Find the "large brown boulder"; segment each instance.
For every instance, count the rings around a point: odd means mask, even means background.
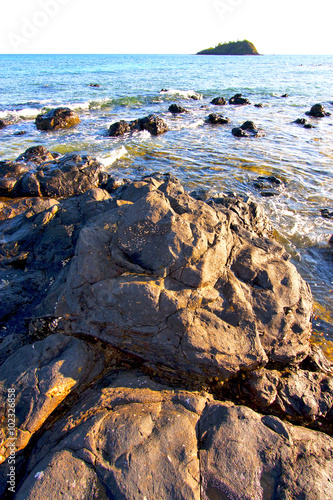
[[[51,131],[60,129],[64,129],[72,127],[76,125],[80,122],[79,116],[72,110],[68,108],[60,108],[53,109],[45,114],[41,114],[37,116],[35,121],[37,129],[43,131]]]
[[[252,370],[264,365],[270,360],[282,363],[299,363],[308,355],[311,330],[312,299],[309,288],[289,260],[289,256],[280,245],[264,237],[259,237],[256,226],[250,223],[250,204],[243,203],[242,211],[235,202],[230,211],[224,204],[210,206],[189,196],[175,178],[163,175],[129,184],[123,191],[118,206],[91,221],[81,231],[75,253],[64,286],[59,290],[55,306],[50,309],[50,314],[63,318],[59,323],[66,333],[76,335],[83,334],[98,338],[130,355],[134,355],[153,369],[171,369],[179,376],[206,383],[214,379],[227,380],[241,370]]]

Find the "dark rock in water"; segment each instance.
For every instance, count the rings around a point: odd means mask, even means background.
[[[214,98],[211,102],[211,104],[216,105],[226,105],[226,99],[225,101],[224,97],[218,97]]]
[[[168,89],[166,89],[162,88],[160,92],[160,93],[164,92],[168,92]]]
[[[168,129],[166,122],[161,118],[154,114],[152,114],[144,118],[138,120],[139,129],[142,130],[146,130],[152,134],[153,135],[159,135],[165,133]]]
[[[298,118],[292,123],[294,123],[305,126],[303,127],[307,129],[315,128],[316,127],[312,124],[307,122],[307,120],[303,118]]]
[[[263,104],[262,103],[258,103],[253,105],[258,108],[263,108]]]
[[[231,121],[228,118],[218,114],[213,113],[208,116],[207,121],[208,122],[212,124],[227,124]]]
[[[242,127],[236,127],[232,129],[232,134],[237,137],[248,137],[252,136],[261,137],[265,135],[263,131],[262,130],[257,128],[253,121],[246,121],[240,126]]]
[[[253,131],[257,130],[257,128],[253,121],[246,121],[241,125],[241,129],[244,130],[248,130]]]
[[[19,162],[24,162],[22,163],[32,162],[37,165],[38,165],[46,161],[51,161],[55,159],[55,158],[52,153],[49,152],[44,146],[38,145],[39,146],[34,146],[29,148],[14,161]]]
[[[92,87],[98,88],[101,86],[99,84],[95,83],[90,83],[89,86]]]
[[[234,105],[245,105],[250,104],[250,101],[247,99],[242,97],[242,94],[236,94],[231,98],[229,100],[229,104]]]
[[[35,121],[37,129],[44,131],[49,131],[56,130],[64,128],[69,128],[78,124],[80,120],[78,116],[75,112],[68,108],[61,108],[61,107],[52,110],[45,114],[41,114],[37,116]]]
[[[289,97],[289,94],[286,93],[280,96],[283,98],[285,98]]]
[[[284,186],[283,182],[275,176],[260,176],[253,182],[253,186],[260,191],[261,196],[266,197],[270,197],[274,196],[279,195]]]
[[[316,117],[322,117],[329,116],[332,114],[330,113],[325,111],[325,110],[322,104],[318,103],[314,105],[313,105],[310,111],[306,112],[305,114],[309,116]]]
[[[138,356],[146,364],[177,370],[178,376],[198,380],[214,377],[224,380],[241,370],[263,365],[270,359],[286,362],[300,362],[309,351],[308,338],[310,332],[311,296],[309,290],[288,258],[282,247],[268,240],[258,240],[258,246],[253,247],[254,233],[247,232],[235,212],[228,211],[224,206],[211,207],[190,197],[175,179],[163,176],[146,179],[123,188],[121,196],[121,204],[82,230],[80,234],[76,257],[69,270],[64,287],[58,291],[58,298],[49,313],[63,318],[62,327],[66,333],[91,335],[130,355]],[[289,344],[277,340],[288,334]],[[284,308],[291,308],[293,312],[286,317]],[[49,308],[52,302],[47,298],[43,307]],[[256,331],[264,332],[259,340]],[[278,280],[276,272],[277,261],[279,267]],[[74,318],[79,311],[79,322]]]
[[[109,128],[108,133],[109,136],[111,136],[115,137],[123,135],[126,133],[131,132],[132,129],[130,124],[127,122],[123,120],[121,120],[121,121],[113,123]]]
[[[331,212],[329,209],[325,208],[326,209],[320,209],[320,210],[322,217],[329,219],[332,219],[333,217],[333,209]]]
[[[0,130],[6,127],[11,123],[6,120],[0,119]]]
[[[16,132],[12,135],[18,136],[21,136],[27,134],[27,131],[26,131],[21,130],[21,131]]]
[[[188,111],[188,110],[181,106],[176,104],[172,104],[168,109],[170,113],[171,112],[173,114],[187,113]]]
[[[307,122],[308,121],[304,118],[300,118],[296,119],[293,123],[299,124],[301,125],[305,125]]]
[[[189,94],[189,98],[193,100],[200,100],[202,99],[202,95],[195,93],[190,95]]]
[[[232,134],[236,137],[250,137],[250,134],[248,133],[240,127],[236,127],[232,129]]]
[[[167,131],[168,129],[166,122],[161,118],[154,114],[152,114],[144,118],[139,119],[129,122],[123,121],[117,122],[111,125],[108,132],[108,136],[118,136],[122,135],[127,132],[131,132],[137,130],[139,131],[146,130],[153,135],[159,135]]]

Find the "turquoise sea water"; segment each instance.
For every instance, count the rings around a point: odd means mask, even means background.
[[[0,55],[0,118],[10,118],[14,124],[0,131],[0,160],[15,158],[31,145],[41,144],[57,152],[83,151],[99,158],[109,170],[119,177],[132,178],[156,171],[171,172],[179,177],[188,189],[201,187],[210,188],[217,192],[227,191],[254,198],[263,205],[273,224],[276,237],[289,251],[298,269],[311,286],[316,302],[317,319],[313,325],[322,335],[321,342],[329,346],[333,338],[333,253],[328,244],[333,228],[333,220],[322,218],[320,210],[326,208],[333,212],[333,98],[332,92],[333,72],[333,56],[278,56],[244,57],[177,55]],[[158,138],[143,132],[121,138],[110,138],[105,135],[110,124],[121,119],[129,120],[145,116],[155,112],[167,121],[170,131]],[[34,119],[38,113],[63,105],[73,108],[80,114],[81,123],[74,129],[45,134],[36,130]],[[253,184],[259,175],[274,175],[285,183],[279,195],[271,198],[263,198]],[[297,118],[305,117],[304,113],[316,102],[322,103],[332,116],[320,119],[308,118],[316,127],[308,130],[292,123]],[[245,120],[253,120],[267,135],[261,138],[237,139],[232,136],[231,129],[242,124]],[[228,106],[216,107],[209,104],[213,97],[222,96],[228,98],[240,92],[251,101],[252,105],[241,107]],[[210,126],[204,121],[211,112],[222,113],[232,121],[228,126]],[[189,114],[173,116],[167,110],[174,101],[189,109]],[[190,99],[193,92],[200,94],[201,100]],[[255,108],[253,103],[263,103],[263,108]],[[24,130],[25,135],[14,135]],[[287,99],[280,96],[289,93]],[[169,91],[161,93],[162,88]]]

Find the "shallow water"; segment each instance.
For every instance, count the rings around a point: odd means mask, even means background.
[[[333,212],[333,148],[333,116],[320,119],[308,118],[317,128],[307,129],[292,123],[297,118],[305,117],[304,113],[319,101],[332,113],[333,56],[288,56],[232,57],[182,55],[51,55],[2,55],[0,59],[0,118],[11,118],[16,123],[0,131],[0,159],[14,159],[31,145],[42,144],[51,150],[60,152],[83,151],[97,157],[115,176],[132,178],[156,171],[171,172],[179,177],[189,190],[199,187],[210,188],[217,192],[230,191],[254,198],[265,207],[274,227],[276,237],[289,251],[298,269],[311,286],[316,301],[315,338],[329,351],[333,346],[333,252],[327,243],[333,231],[333,220],[322,218],[320,209],[327,208]],[[120,138],[110,138],[105,135],[110,124],[121,119],[131,120],[156,112],[167,121],[170,131],[162,136],[152,137],[147,131]],[[78,111],[82,122],[74,129],[50,133],[38,132],[33,122],[36,114],[64,104]],[[278,196],[266,198],[253,186],[253,181],[260,175],[277,177],[285,183]],[[262,103],[264,108],[227,106],[219,107],[210,105],[211,98],[222,95],[227,99],[239,91],[253,103]],[[231,129],[249,119],[265,131],[265,138],[238,139],[232,136]],[[213,112],[221,113],[230,118],[231,123],[225,126],[212,126],[205,123],[206,116]],[[167,110],[174,101],[189,109],[189,113],[173,117]],[[194,91],[202,96],[199,101],[190,98]],[[25,135],[13,135],[24,130]],[[289,98],[280,97],[288,92]],[[92,87],[95,82],[101,86]],[[169,90],[161,93],[162,88]]]

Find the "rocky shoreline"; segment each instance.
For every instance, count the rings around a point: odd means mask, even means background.
[[[310,288],[300,276],[283,247],[273,240],[270,225],[259,204],[233,196],[211,197],[185,191],[178,179],[168,174],[157,174],[130,182],[115,180],[95,158],[73,154],[59,156],[38,145],[24,152],[13,162],[1,162],[1,234],[0,259],[1,288],[0,321],[5,336],[0,344],[1,406],[4,410],[1,433],[0,495],[4,498],[31,499],[61,498],[72,499],[228,499],[232,500],[287,499],[325,500],[333,497],[333,368],[320,349],[310,343],[313,303]],[[15,389],[16,432],[15,437],[15,494],[8,489],[12,437],[7,426],[10,390]]]

